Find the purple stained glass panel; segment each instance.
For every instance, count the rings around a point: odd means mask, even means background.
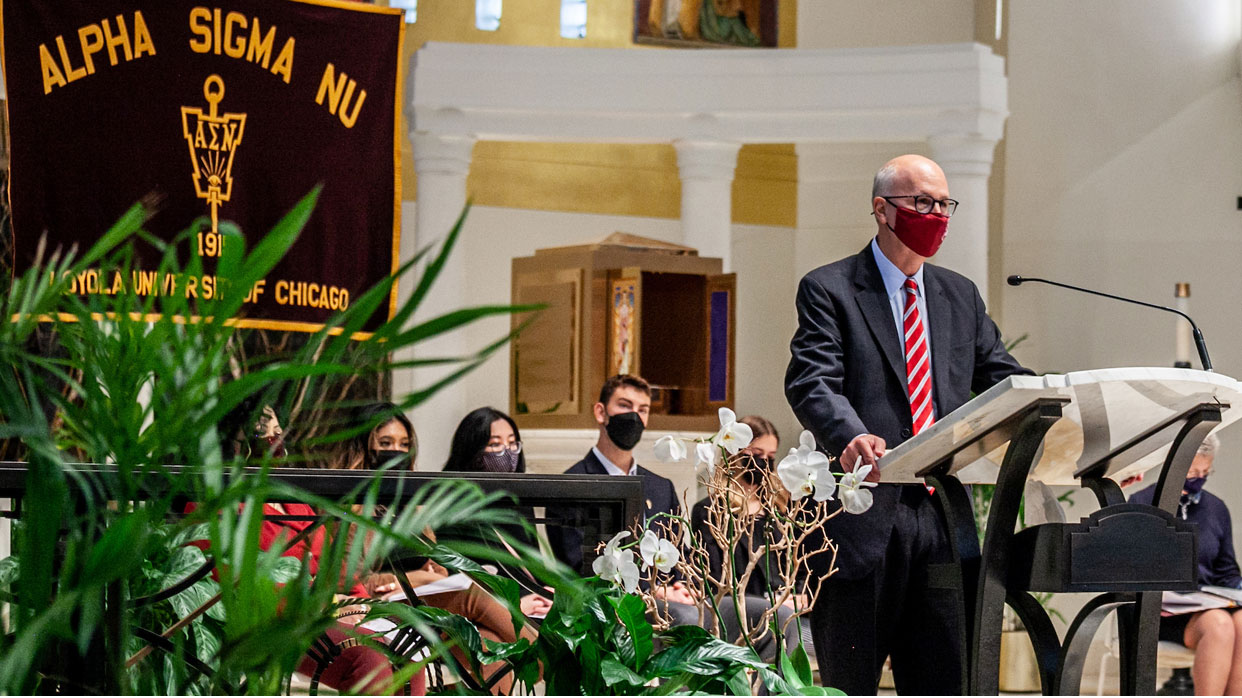
[[[709,402],[723,402],[727,400],[728,386],[728,369],[729,291],[713,291],[710,295],[710,303],[709,392]]]

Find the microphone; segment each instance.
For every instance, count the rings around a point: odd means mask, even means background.
[[[1017,286],[1027,282],[1037,282],[1134,304],[1165,311],[1179,315],[1190,323],[1201,363],[1205,371],[1213,371],[1212,365],[1202,333],[1194,321],[1185,313],[1174,308],[1163,306],[1071,285],[1040,278],[1030,277],[1023,277],[1019,275],[1010,275],[1007,279],[1008,285]]]

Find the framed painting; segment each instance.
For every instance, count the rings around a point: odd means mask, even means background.
[[[778,0],[635,0],[634,27],[634,43],[676,46],[713,47],[742,47],[773,48],[777,46]]]

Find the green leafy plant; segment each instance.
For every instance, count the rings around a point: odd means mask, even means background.
[[[443,378],[393,402],[406,410],[451,384],[506,344],[509,334],[466,356],[393,360],[393,353],[484,318],[538,308],[494,306],[457,310],[417,323],[413,319],[458,239],[465,213],[441,244],[422,250],[290,352],[249,357],[239,352],[245,333],[229,321],[242,311],[245,292],[273,269],[297,238],[317,199],[313,191],[251,249],[235,226],[220,225],[226,241],[214,275],[218,294],[186,294],[186,280],[204,277],[203,259],[183,254],[200,221],[171,243],[158,240],[141,229],[151,210],[136,205],[88,251],[50,251],[11,284],[0,302],[0,439],[21,442],[28,471],[12,557],[0,561],[0,601],[7,605],[7,623],[0,637],[0,693],[71,692],[176,694],[275,693],[282,689],[315,638],[334,623],[335,610],[358,600],[339,597],[342,579],[351,579],[400,548],[472,577],[510,610],[516,628],[523,625],[516,582],[489,574],[479,561],[521,565],[556,592],[536,642],[497,644],[484,641],[469,621],[436,608],[368,599],[370,616],[388,618],[424,637],[431,653],[459,673],[477,675],[481,665],[504,660],[522,685],[546,682],[546,693],[748,693],[755,673],[775,692],[817,693],[804,651],[767,666],[750,647],[730,644],[697,627],[652,628],[644,601],[598,579],[583,580],[532,548],[427,540],[424,531],[469,524],[492,530],[525,523],[467,481],[445,481],[398,495],[399,505],[380,508],[378,477],[340,498],[318,497],[270,477],[280,462],[267,454],[257,461],[226,456],[220,445],[234,436],[220,428],[227,416],[272,404],[280,415],[298,414],[298,406],[317,400],[316,424],[289,424],[309,453],[375,426],[341,427],[332,417],[342,381],[408,367],[443,366]],[[348,535],[328,535],[319,559],[320,575],[276,545],[263,551],[259,539],[266,502],[303,502]],[[127,280],[154,253],[160,278],[176,279],[178,291],[139,294]],[[411,277],[412,292],[388,320],[368,335],[357,334],[387,302],[395,279]],[[109,280],[107,293],[80,297],[69,292],[72,280],[89,272]],[[395,684],[421,671],[423,664],[396,658]],[[456,646],[467,651],[464,667],[449,652]],[[386,652],[386,647],[363,635],[359,641]],[[54,336],[55,352],[35,335]]]
[[[511,666],[518,681],[532,688],[541,675],[548,695],[668,695],[682,693],[750,695],[750,681],[746,671],[771,670],[750,648],[723,642],[699,626],[680,626],[656,632],[647,617],[647,605],[640,596],[624,593],[598,577],[558,587],[553,606],[541,625],[538,638],[533,644],[524,639],[508,644],[490,644],[480,658],[486,662],[503,660]]]
[[[242,331],[229,320],[240,313],[247,290],[271,271],[295,241],[318,197],[313,191],[252,248],[234,226],[221,226],[227,240],[214,274],[217,293],[187,293],[189,280],[205,277],[202,258],[180,262],[198,222],[173,242],[160,241],[141,230],[151,210],[137,204],[87,252],[49,251],[7,289],[0,332],[0,438],[21,440],[29,467],[20,522],[14,534],[14,556],[4,566],[2,597],[8,603],[8,627],[0,639],[0,692],[82,689],[110,693],[146,692],[277,691],[314,638],[332,622],[339,582],[334,574],[312,576],[307,567],[257,545],[264,501],[302,501],[371,533],[377,543],[369,550],[334,536],[319,560],[324,569],[342,569],[350,576],[398,545],[443,558],[446,552],[422,539],[422,531],[452,522],[512,523],[512,516],[468,483],[446,483],[432,491],[411,493],[409,505],[376,520],[374,486],[337,501],[316,498],[267,478],[274,463],[266,458],[256,475],[243,475],[241,459],[224,459],[219,423],[245,404],[289,406],[345,375],[376,374],[401,366],[448,366],[444,378],[396,401],[402,409],[416,405],[478,365],[508,341],[507,335],[471,355],[392,362],[391,353],[483,318],[532,308],[497,306],[454,311],[420,323],[411,320],[457,241],[461,219],[440,246],[424,249],[395,275],[365,292],[292,355],[262,357],[241,367],[240,376],[225,381]],[[356,335],[389,298],[394,281],[419,267],[410,298],[369,336]],[[147,642],[135,635],[136,628],[163,630],[198,610],[197,619],[165,639],[175,647],[161,662],[135,652]],[[193,568],[205,566],[209,555],[220,581],[206,579],[158,603],[134,607],[133,601],[168,588]],[[174,286],[141,296],[131,284],[140,250]],[[110,292],[80,297],[69,292],[73,279],[96,273]],[[446,652],[434,613],[414,611],[430,642]],[[31,339],[50,328],[57,340],[57,353],[40,352]],[[337,429],[314,444],[321,447],[352,435]],[[210,677],[185,668],[195,658],[211,666]],[[193,537],[205,540],[206,554],[184,544]],[[194,513],[181,517],[185,501],[199,503]],[[116,464],[105,468],[75,467],[74,462]],[[356,501],[368,503],[358,515],[351,508]]]

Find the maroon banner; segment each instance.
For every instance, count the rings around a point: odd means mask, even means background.
[[[396,268],[400,217],[399,112],[404,25],[400,9],[328,0],[217,0],[208,5],[162,0],[9,0],[3,3],[4,70],[10,131],[10,198],[17,273],[31,265],[40,236],[46,233],[50,247],[89,246],[133,204],[154,194],[160,202],[146,229],[169,241],[199,217],[210,217],[192,241],[208,260],[220,253],[219,222],[234,221],[250,241],[257,240],[318,183],[324,186],[317,206],[299,241],[269,276],[253,288],[239,325],[309,332]],[[167,292],[170,281],[147,273],[126,281],[142,292]],[[202,280],[179,280],[178,293],[211,294],[216,286],[210,274]],[[114,280],[84,277],[73,292],[106,293]],[[368,323],[370,330],[391,312],[392,304]]]

